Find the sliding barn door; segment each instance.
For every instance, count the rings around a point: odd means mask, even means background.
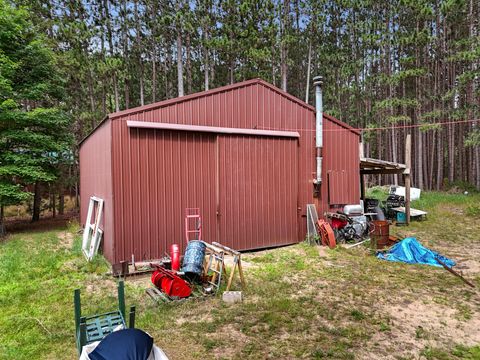
[[[218,136],[217,145],[217,238],[224,244],[238,250],[262,248],[289,244],[297,242],[298,209],[298,139],[251,136],[232,136],[224,135]]]

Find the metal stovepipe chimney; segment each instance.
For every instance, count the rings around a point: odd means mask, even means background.
[[[322,88],[323,80],[322,76],[317,76],[313,78],[313,83],[315,87],[315,96],[316,118],[316,131],[315,135],[316,143],[316,175],[315,184],[320,184],[322,181],[322,161],[323,157],[322,153],[323,143],[323,107]]]

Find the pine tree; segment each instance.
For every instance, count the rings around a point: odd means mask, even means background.
[[[46,40],[37,31],[30,20],[28,12],[21,8],[15,8],[0,0],[0,54],[0,204],[2,216],[0,220],[0,232],[4,233],[3,220],[3,207],[30,199],[31,194],[29,190],[34,185],[36,194],[34,204],[33,221],[38,220],[40,188],[42,183],[55,181],[59,165],[71,158],[71,138],[68,131],[70,119],[59,107],[63,94],[63,81],[56,69],[54,54],[46,44]]]

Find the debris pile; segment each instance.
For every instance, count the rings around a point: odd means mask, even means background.
[[[372,247],[377,250],[394,244],[399,240],[389,234],[389,221],[386,221],[382,211],[379,206],[379,202],[375,200],[366,203],[365,208],[361,204],[357,205],[346,205],[341,211],[324,213],[324,219],[318,219],[314,203],[307,205],[307,239],[310,244],[317,244],[333,248],[338,244],[349,244],[348,247],[359,245],[366,241],[371,240]]]
[[[389,220],[394,222],[398,225],[402,225],[406,223],[405,192],[405,187],[391,186],[389,190],[389,193],[386,199],[382,201],[370,198],[365,199],[364,206],[367,213],[371,214],[374,219],[379,220]],[[426,218],[427,212],[418,209],[410,208],[410,217],[415,219],[422,220]],[[421,190],[416,188],[410,188],[411,200],[417,200],[420,198]]]
[[[216,242],[210,244],[200,240],[190,240],[187,245],[182,264],[181,271],[173,269],[174,249],[178,249],[178,245],[173,245],[171,255],[172,261],[159,264],[150,264],[156,270],[152,273],[151,280],[154,287],[150,287],[146,291],[149,296],[157,302],[167,302],[184,300],[184,299],[217,294],[225,283],[225,293],[229,292],[232,284],[235,272],[238,271],[243,291],[245,284],[241,260],[241,253]],[[227,265],[225,262],[225,256],[229,256],[233,258],[233,263],[227,273]],[[171,264],[170,268],[167,267]]]
[[[240,252],[216,242],[208,243],[202,240],[202,223],[199,208],[187,208],[185,212],[185,238],[187,245],[182,260],[180,256],[180,248],[176,243],[171,246],[170,257],[156,263],[150,262],[150,266],[154,271],[150,280],[154,286],[147,289],[147,294],[157,302],[166,302],[177,301],[195,297],[217,294],[227,278],[225,292],[229,292],[235,272],[238,271],[243,291],[245,285]],[[234,259],[228,275],[225,260],[226,255]]]

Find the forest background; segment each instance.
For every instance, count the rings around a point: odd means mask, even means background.
[[[259,0],[191,0],[69,0],[0,0],[0,193],[1,223],[5,206],[30,201],[33,221],[39,219],[41,196],[48,196],[62,213],[65,193],[78,193],[77,144],[109,113],[258,77],[311,104],[313,99],[312,76],[321,74],[324,79],[324,107],[326,112],[362,130],[366,156],[403,163],[405,136],[412,133],[413,151],[413,185],[420,188],[441,190],[456,184],[466,189],[480,190],[480,0],[397,0],[393,1]],[[401,182],[393,174],[369,179],[378,184]]]

